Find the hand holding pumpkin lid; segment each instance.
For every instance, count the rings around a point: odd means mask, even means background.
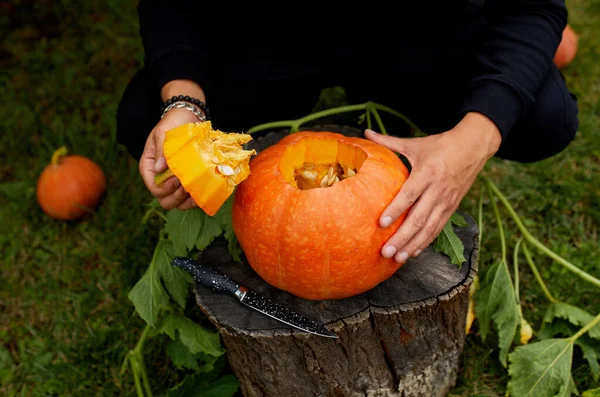
[[[166,132],[164,143],[164,154],[169,170],[162,174],[157,175],[155,182],[158,186],[172,175],[177,176],[182,185],[195,201],[208,215],[213,216],[233,192],[235,187],[250,175],[249,163],[251,156],[256,154],[256,150],[244,150],[242,146],[252,139],[251,135],[240,133],[226,133],[219,130],[213,130],[211,122],[207,121],[200,123],[188,123]]]

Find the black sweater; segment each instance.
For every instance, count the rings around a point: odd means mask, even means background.
[[[563,0],[526,0],[411,2],[398,3],[394,6],[366,3],[357,8],[346,5],[342,8],[324,4],[294,3],[275,3],[267,9],[254,2],[239,6],[229,2],[210,3],[191,0],[141,0],[138,7],[141,36],[145,53],[145,65],[157,90],[170,80],[184,78],[197,80],[205,91],[214,122],[224,130],[245,129],[257,123],[304,116],[309,112],[320,88],[340,84],[351,88],[357,100],[377,100],[389,105],[398,97],[410,98],[403,104],[426,103],[441,85],[450,91],[448,103],[458,117],[469,111],[477,111],[491,117],[505,138],[516,121],[531,109],[538,89],[547,74],[567,20],[567,11]],[[244,121],[239,124],[226,125],[227,119]]]

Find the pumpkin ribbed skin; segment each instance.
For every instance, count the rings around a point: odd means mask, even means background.
[[[379,217],[408,177],[408,171],[400,159],[389,149],[362,138],[349,138],[337,133],[304,131],[289,135],[276,144],[262,151],[250,161],[251,175],[237,187],[233,204],[233,228],[250,266],[269,284],[303,298],[316,300],[345,298],[367,291],[388,278],[399,268],[400,264],[381,255],[381,249],[405,218],[406,212],[391,226],[383,229],[379,225]],[[330,187],[301,190],[289,182],[293,168],[306,161],[327,163],[337,160],[359,167],[357,174]]]
[[[45,167],[38,180],[36,188],[36,194],[38,202],[43,211],[53,218],[61,220],[74,220],[82,217],[97,207],[106,189],[106,178],[100,167],[93,161],[83,156],[77,155],[71,155],[60,158],[56,164],[50,164]]]

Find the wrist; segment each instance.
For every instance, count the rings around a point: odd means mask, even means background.
[[[205,103],[206,103],[205,93],[197,82],[190,80],[180,79],[182,80],[173,80],[168,82],[162,87],[161,92],[161,98],[163,102],[175,96],[181,95],[188,96],[195,98]]]
[[[502,136],[498,127],[493,121],[482,113],[474,112],[468,112],[463,118],[456,127],[455,129],[461,133],[465,139],[476,144],[477,147],[481,149],[488,158],[492,158],[498,150],[502,142]]]

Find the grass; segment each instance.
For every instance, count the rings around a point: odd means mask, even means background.
[[[134,346],[145,324],[136,316],[126,295],[148,265],[157,237],[157,224],[140,222],[151,198],[138,175],[137,165],[115,141],[115,111],[123,89],[143,60],[134,2],[63,2],[20,2],[9,20],[2,18],[3,36],[0,115],[3,127],[0,142],[0,254],[2,287],[0,291],[0,394],[7,396],[75,396],[134,395],[130,374],[118,375],[125,352]],[[549,247],[593,275],[600,275],[600,193],[600,4],[596,1],[570,0],[570,23],[580,35],[580,52],[575,62],[565,70],[565,77],[580,101],[580,132],[576,140],[565,152],[536,164],[516,164],[495,159],[489,162],[485,171],[506,194],[536,237]],[[54,149],[62,145],[96,160],[107,173],[109,190],[96,215],[81,222],[66,223],[51,220],[40,211],[35,200],[35,182]],[[493,337],[483,343],[476,332],[467,337],[458,383],[452,396],[503,396],[507,374],[497,361]],[[596,314],[600,306],[599,292],[549,260],[536,255],[536,261],[555,296]],[[149,370],[155,391],[173,385],[183,376],[165,356],[163,339],[157,338],[148,344]],[[521,294],[527,317],[537,327],[547,303],[528,270],[521,271]],[[490,207],[485,206],[481,269],[498,260],[499,244]],[[576,354],[573,370],[580,391],[599,386],[592,378],[580,354]],[[481,184],[477,182],[462,204],[475,215]],[[516,229],[506,215],[508,240],[514,244]]]

